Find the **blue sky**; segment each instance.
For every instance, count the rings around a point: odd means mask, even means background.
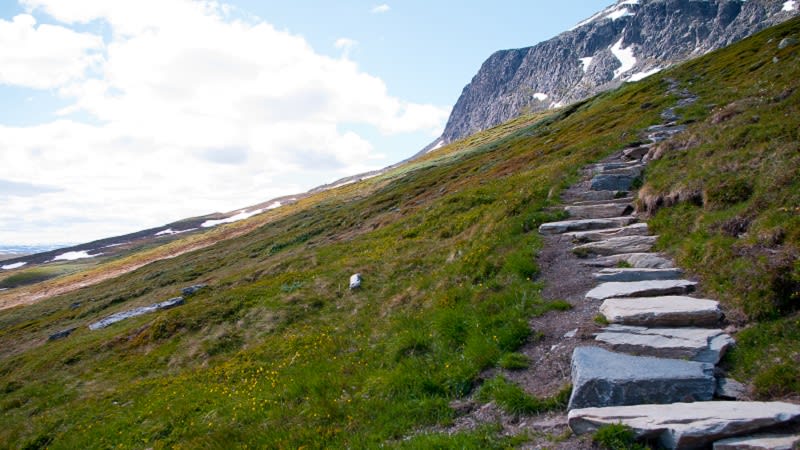
[[[565,2],[510,1],[486,2],[319,2],[315,1],[269,2],[250,0],[199,3],[186,0],[25,0],[0,3],[0,164],[0,245],[91,240],[215,211],[227,211],[303,190],[364,170],[386,166],[414,154],[437,136],[459,94],[487,57],[496,50],[532,45],[570,27],[612,2],[592,0]]]

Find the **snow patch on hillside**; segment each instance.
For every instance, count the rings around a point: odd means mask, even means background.
[[[797,5],[797,1],[795,0],[789,0],[785,2],[784,2],[782,7],[782,11],[792,11],[797,10],[798,6]]]
[[[180,230],[176,231],[171,229],[173,228],[169,228],[154,234],[156,235],[154,236],[172,235],[184,233],[192,231],[197,230],[197,228],[193,228],[182,230]]]
[[[245,210],[241,210],[240,212],[233,216],[224,219],[212,220],[208,220],[202,223],[200,227],[207,228],[216,226],[222,224],[231,223],[243,220],[251,217],[260,213],[266,209],[258,209],[250,212]]]
[[[592,57],[585,57],[583,58],[579,58],[582,64],[582,69],[585,74],[588,70],[594,58]]]
[[[444,141],[443,139],[439,139],[434,146],[429,149],[426,153],[429,153],[434,151],[444,146]],[[366,179],[366,178],[367,177],[363,178]]]
[[[71,261],[80,259],[91,258],[102,255],[102,253],[90,254],[89,251],[71,251],[58,255],[50,261],[52,262],[61,260],[66,261]]]
[[[533,95],[535,99],[536,99],[540,101],[544,101],[549,97],[547,94],[539,92],[538,92]]]
[[[0,269],[5,270],[10,270],[18,268],[25,266],[28,262],[19,262],[10,264],[0,266]]]
[[[615,57],[620,61],[621,65],[619,68],[614,71],[614,78],[617,78],[634,67],[637,61],[633,53],[633,47],[622,48],[622,43],[624,38],[620,38],[620,40],[612,46],[611,45],[610,50]]]
[[[638,72],[632,75],[628,80],[628,81],[633,82],[639,81],[643,79],[661,71],[663,69],[660,67],[656,67],[656,68],[646,71]]]
[[[606,15],[605,18],[613,20],[616,20],[622,17],[631,16],[635,15],[629,11],[628,8],[622,8],[617,10],[616,10]]]

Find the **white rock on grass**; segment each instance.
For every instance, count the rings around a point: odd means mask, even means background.
[[[671,403],[681,401],[706,401],[712,399],[715,389],[714,369],[713,364],[673,359],[637,356],[613,352],[597,347],[579,347],[574,350],[572,357],[572,382],[573,388],[567,409],[657,403]]]
[[[649,233],[647,223],[635,223],[628,226],[603,230],[597,230],[565,233],[564,235],[570,237],[577,242],[595,242],[617,237],[632,236],[645,236]]]
[[[617,268],[603,268],[599,272],[592,274],[597,281],[608,282],[629,282],[655,280],[672,280],[681,278],[684,274],[682,270],[677,268],[663,269]]]
[[[596,335],[596,339],[609,345],[616,351],[644,355],[672,358],[684,358],[694,361],[716,364],[734,342],[731,336],[718,329],[696,328],[652,328],[618,325],[611,325]]]
[[[360,273],[352,274],[349,280],[349,289],[353,290],[356,289],[360,288],[362,283],[362,278]]]
[[[697,282],[686,280],[649,280],[647,281],[621,282],[606,282],[599,285],[585,294],[585,298],[592,300],[603,300],[611,298],[624,297],[644,297],[670,295],[679,295],[688,293],[694,291]]]
[[[714,443],[713,450],[792,450],[800,447],[800,435],[783,435],[765,434],[763,435],[758,435],[725,439]]]
[[[700,299],[683,296],[660,296],[658,297],[628,298],[612,298],[604,301],[599,310],[609,322],[618,324],[655,327],[710,326],[716,325],[722,317],[718,302],[707,299]]]
[[[658,440],[661,445],[670,449],[689,449],[706,448],[716,441],[730,437],[751,433],[767,427],[788,423],[800,419],[800,405],[781,402],[744,402],[711,401],[694,403],[679,403],[664,405],[640,405],[600,408],[575,409],[570,411],[568,417],[569,427],[578,435],[596,431],[601,426],[620,423],[631,427],[638,438]]]
[[[542,234],[559,234],[572,231],[580,231],[601,229],[622,227],[630,224],[636,222],[637,218],[630,216],[620,217],[595,219],[570,220],[545,223],[539,226],[539,232]]]
[[[646,252],[650,250],[656,242],[657,236],[651,236],[634,235],[630,236],[614,237],[608,239],[580,245],[573,248],[573,252],[579,255],[586,255],[590,254],[606,256],[611,255]]]
[[[584,264],[595,267],[612,267],[624,263],[629,265],[634,268],[671,268],[675,266],[672,261],[660,255],[652,253],[629,253],[625,254],[614,255],[587,260]]]

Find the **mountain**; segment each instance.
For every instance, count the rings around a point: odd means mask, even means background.
[[[526,48],[499,51],[490,56],[463,91],[452,111],[442,136],[424,150],[426,151],[504,122],[526,111],[537,111],[568,104],[631,81],[635,81],[672,65],[726,46],[760,30],[783,21],[798,14],[798,3],[794,1],[764,0],[621,0],[554,38]]]
[[[796,400],[800,393],[798,359],[800,329],[800,19],[794,19],[717,51],[563,108],[526,114],[359,181],[347,180],[283,206],[197,235],[179,234],[168,244],[99,263],[90,270],[109,276],[88,286],[83,272],[42,282],[47,294],[24,305],[0,309],[0,448],[478,448],[545,447],[574,450],[594,448],[591,439],[572,435],[564,424],[570,357],[563,339],[590,340],[598,329],[598,302],[564,296],[559,287],[574,282],[571,271],[548,277],[550,241],[537,232],[539,225],[566,217],[561,198],[583,170],[612,155],[639,149],[648,136],[657,136],[636,200],[661,250],[702,284],[702,295],[719,301],[726,315],[726,331],[735,335],[737,345],[725,356],[719,371],[747,385],[754,398]],[[55,283],[71,283],[77,289],[48,291]],[[361,286],[351,290],[349,279],[361,273]],[[24,278],[24,267],[0,276]],[[0,303],[24,287],[0,292]],[[164,256],[153,259],[148,252],[161,249]],[[555,244],[573,248],[564,238]],[[589,278],[594,269],[581,267]],[[547,355],[545,362],[529,355]]]

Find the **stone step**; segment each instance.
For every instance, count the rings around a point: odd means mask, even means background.
[[[592,242],[579,245],[573,248],[573,253],[580,255],[597,255],[606,256],[620,254],[648,252],[654,245],[658,236],[629,235],[629,236],[613,237],[605,240]]]
[[[632,186],[634,181],[639,175],[623,174],[614,174],[602,173],[594,176],[590,182],[590,190],[599,191],[609,190],[624,191],[628,191]]]
[[[634,209],[631,204],[619,203],[604,203],[604,204],[573,206],[566,206],[564,209],[572,218],[581,219],[608,218],[624,216],[631,214]]]
[[[641,405],[599,408],[574,409],[569,412],[568,419],[569,425],[573,432],[578,435],[596,431],[601,426],[620,423],[631,427],[638,438],[656,440],[663,446],[670,449],[688,449],[707,448],[714,442],[725,438],[752,433],[765,428],[789,423],[800,419],[800,405],[781,402],[745,402],[712,401],[699,403],[677,403],[665,405]]]
[[[647,236],[649,231],[647,223],[634,223],[634,224],[624,227],[601,230],[597,230],[565,233],[565,236],[572,237],[575,242],[593,242],[605,240],[617,237],[630,236]]]
[[[622,191],[612,190],[590,190],[573,193],[573,197],[577,200],[591,201],[610,200],[617,198],[621,196],[627,196],[628,194],[626,190]]]
[[[623,263],[627,264],[634,268],[673,268],[674,265],[672,261],[658,254],[650,253],[630,253],[626,254],[612,255],[606,257],[602,257],[588,260],[583,263],[593,267],[613,267]]]
[[[706,401],[712,399],[715,389],[714,369],[713,364],[681,360],[627,355],[613,352],[597,347],[576,347],[572,354],[572,382],[573,388],[567,410],[579,408],[617,406],[627,405],[672,403],[680,401]]]
[[[622,175],[636,177],[641,176],[644,169],[644,165],[640,163],[636,163],[630,165],[626,167],[610,169],[604,171],[600,174],[613,175]]]
[[[619,217],[596,219],[588,219],[570,220],[545,223],[539,226],[539,232],[542,234],[559,234],[572,231],[580,231],[615,228],[629,225],[637,220],[634,216],[625,216]]]
[[[697,282],[689,280],[649,280],[647,281],[623,282],[605,282],[592,289],[584,295],[586,299],[593,300],[603,300],[612,298],[627,297],[650,297],[672,295],[680,295],[690,293],[695,289]]]
[[[611,162],[594,164],[590,169],[595,172],[595,175],[598,171],[601,172],[617,169],[626,168],[639,164],[638,162],[634,161],[621,161],[617,162]]]
[[[800,448],[800,434],[790,435],[766,434],[732,438],[730,438],[718,441],[713,444],[713,450],[791,450]]]
[[[649,145],[644,145],[646,146],[641,146],[627,149],[623,150],[623,157],[630,158],[635,160],[639,160],[643,158],[650,150],[653,147]]]
[[[658,327],[716,326],[723,317],[718,302],[707,299],[701,299],[683,296],[662,296],[660,297],[624,298],[611,298],[604,301],[599,309],[600,313],[611,323],[627,325]]]
[[[586,206],[606,204],[631,204],[635,199],[629,195],[624,197],[611,199],[598,200],[578,201],[571,202],[569,206]]]
[[[729,335],[718,329],[696,328],[650,328],[634,326],[616,325],[611,325],[596,335],[596,340],[609,345],[616,351],[634,354],[670,358],[688,359],[694,361],[717,364],[721,358],[734,341]]]
[[[683,270],[676,268],[660,269],[626,268],[603,268],[599,272],[592,274],[597,281],[606,282],[631,282],[653,280],[673,280],[681,278],[684,275]]]

